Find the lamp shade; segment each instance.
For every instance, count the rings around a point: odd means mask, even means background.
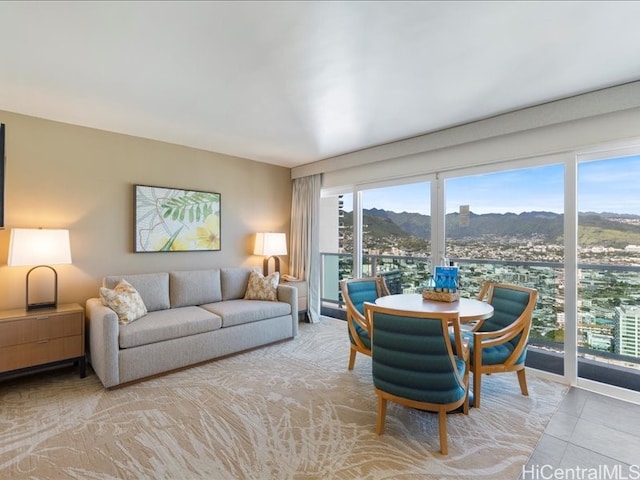
[[[287,255],[286,237],[285,233],[264,233],[256,233],[256,237],[254,253],[256,255],[263,255],[268,257],[276,255]]]
[[[10,266],[22,266],[56,264],[71,264],[71,257],[69,235],[69,231],[65,229],[11,229],[9,252],[7,264]]]

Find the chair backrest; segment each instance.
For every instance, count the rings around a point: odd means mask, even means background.
[[[537,290],[521,286],[501,283],[493,283],[488,285],[487,289],[482,290],[489,294],[487,300],[494,308],[493,316],[483,322],[477,331],[496,331],[507,327],[515,322],[522,322],[522,332],[509,341],[515,348],[522,340],[527,341],[533,312],[537,298]]]
[[[378,298],[389,294],[383,277],[367,277],[363,278],[341,281],[341,288],[343,297],[348,309],[353,308],[362,315],[364,315],[364,302],[369,302],[373,303]]]
[[[374,385],[381,390],[400,397],[420,402],[439,404],[447,404],[457,401],[465,395],[465,384],[463,378],[465,374],[464,362],[455,355],[449,332],[449,325],[453,324],[456,341],[461,342],[459,321],[457,313],[430,314],[393,310],[365,302],[365,313],[372,326],[372,369]]]

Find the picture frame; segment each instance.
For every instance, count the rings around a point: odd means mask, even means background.
[[[135,204],[134,253],[155,252],[221,251],[221,193],[135,184],[134,189]]]
[[[5,164],[6,160],[5,155],[5,124],[0,122],[0,229],[4,229],[4,211],[5,176]]]

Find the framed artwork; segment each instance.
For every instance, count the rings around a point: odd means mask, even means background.
[[[221,197],[219,193],[141,185],[135,185],[135,252],[215,251],[221,250]]]
[[[0,124],[0,229],[4,228],[4,184],[5,156],[5,124]]]

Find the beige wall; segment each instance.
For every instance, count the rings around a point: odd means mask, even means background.
[[[0,309],[23,307],[25,303],[25,276],[30,267],[7,267],[10,228],[69,228],[73,264],[56,266],[59,276],[59,303],[84,302],[88,298],[97,295],[101,278],[108,274],[135,273],[246,265],[261,265],[262,257],[252,256],[253,234],[258,231],[289,231],[291,196],[291,169],[176,145],[76,126],[0,111],[0,123],[6,123],[5,229],[0,232]],[[133,253],[134,184],[140,184],[218,192],[221,196],[222,250],[216,252]],[[287,271],[287,260],[284,256],[283,272]]]

